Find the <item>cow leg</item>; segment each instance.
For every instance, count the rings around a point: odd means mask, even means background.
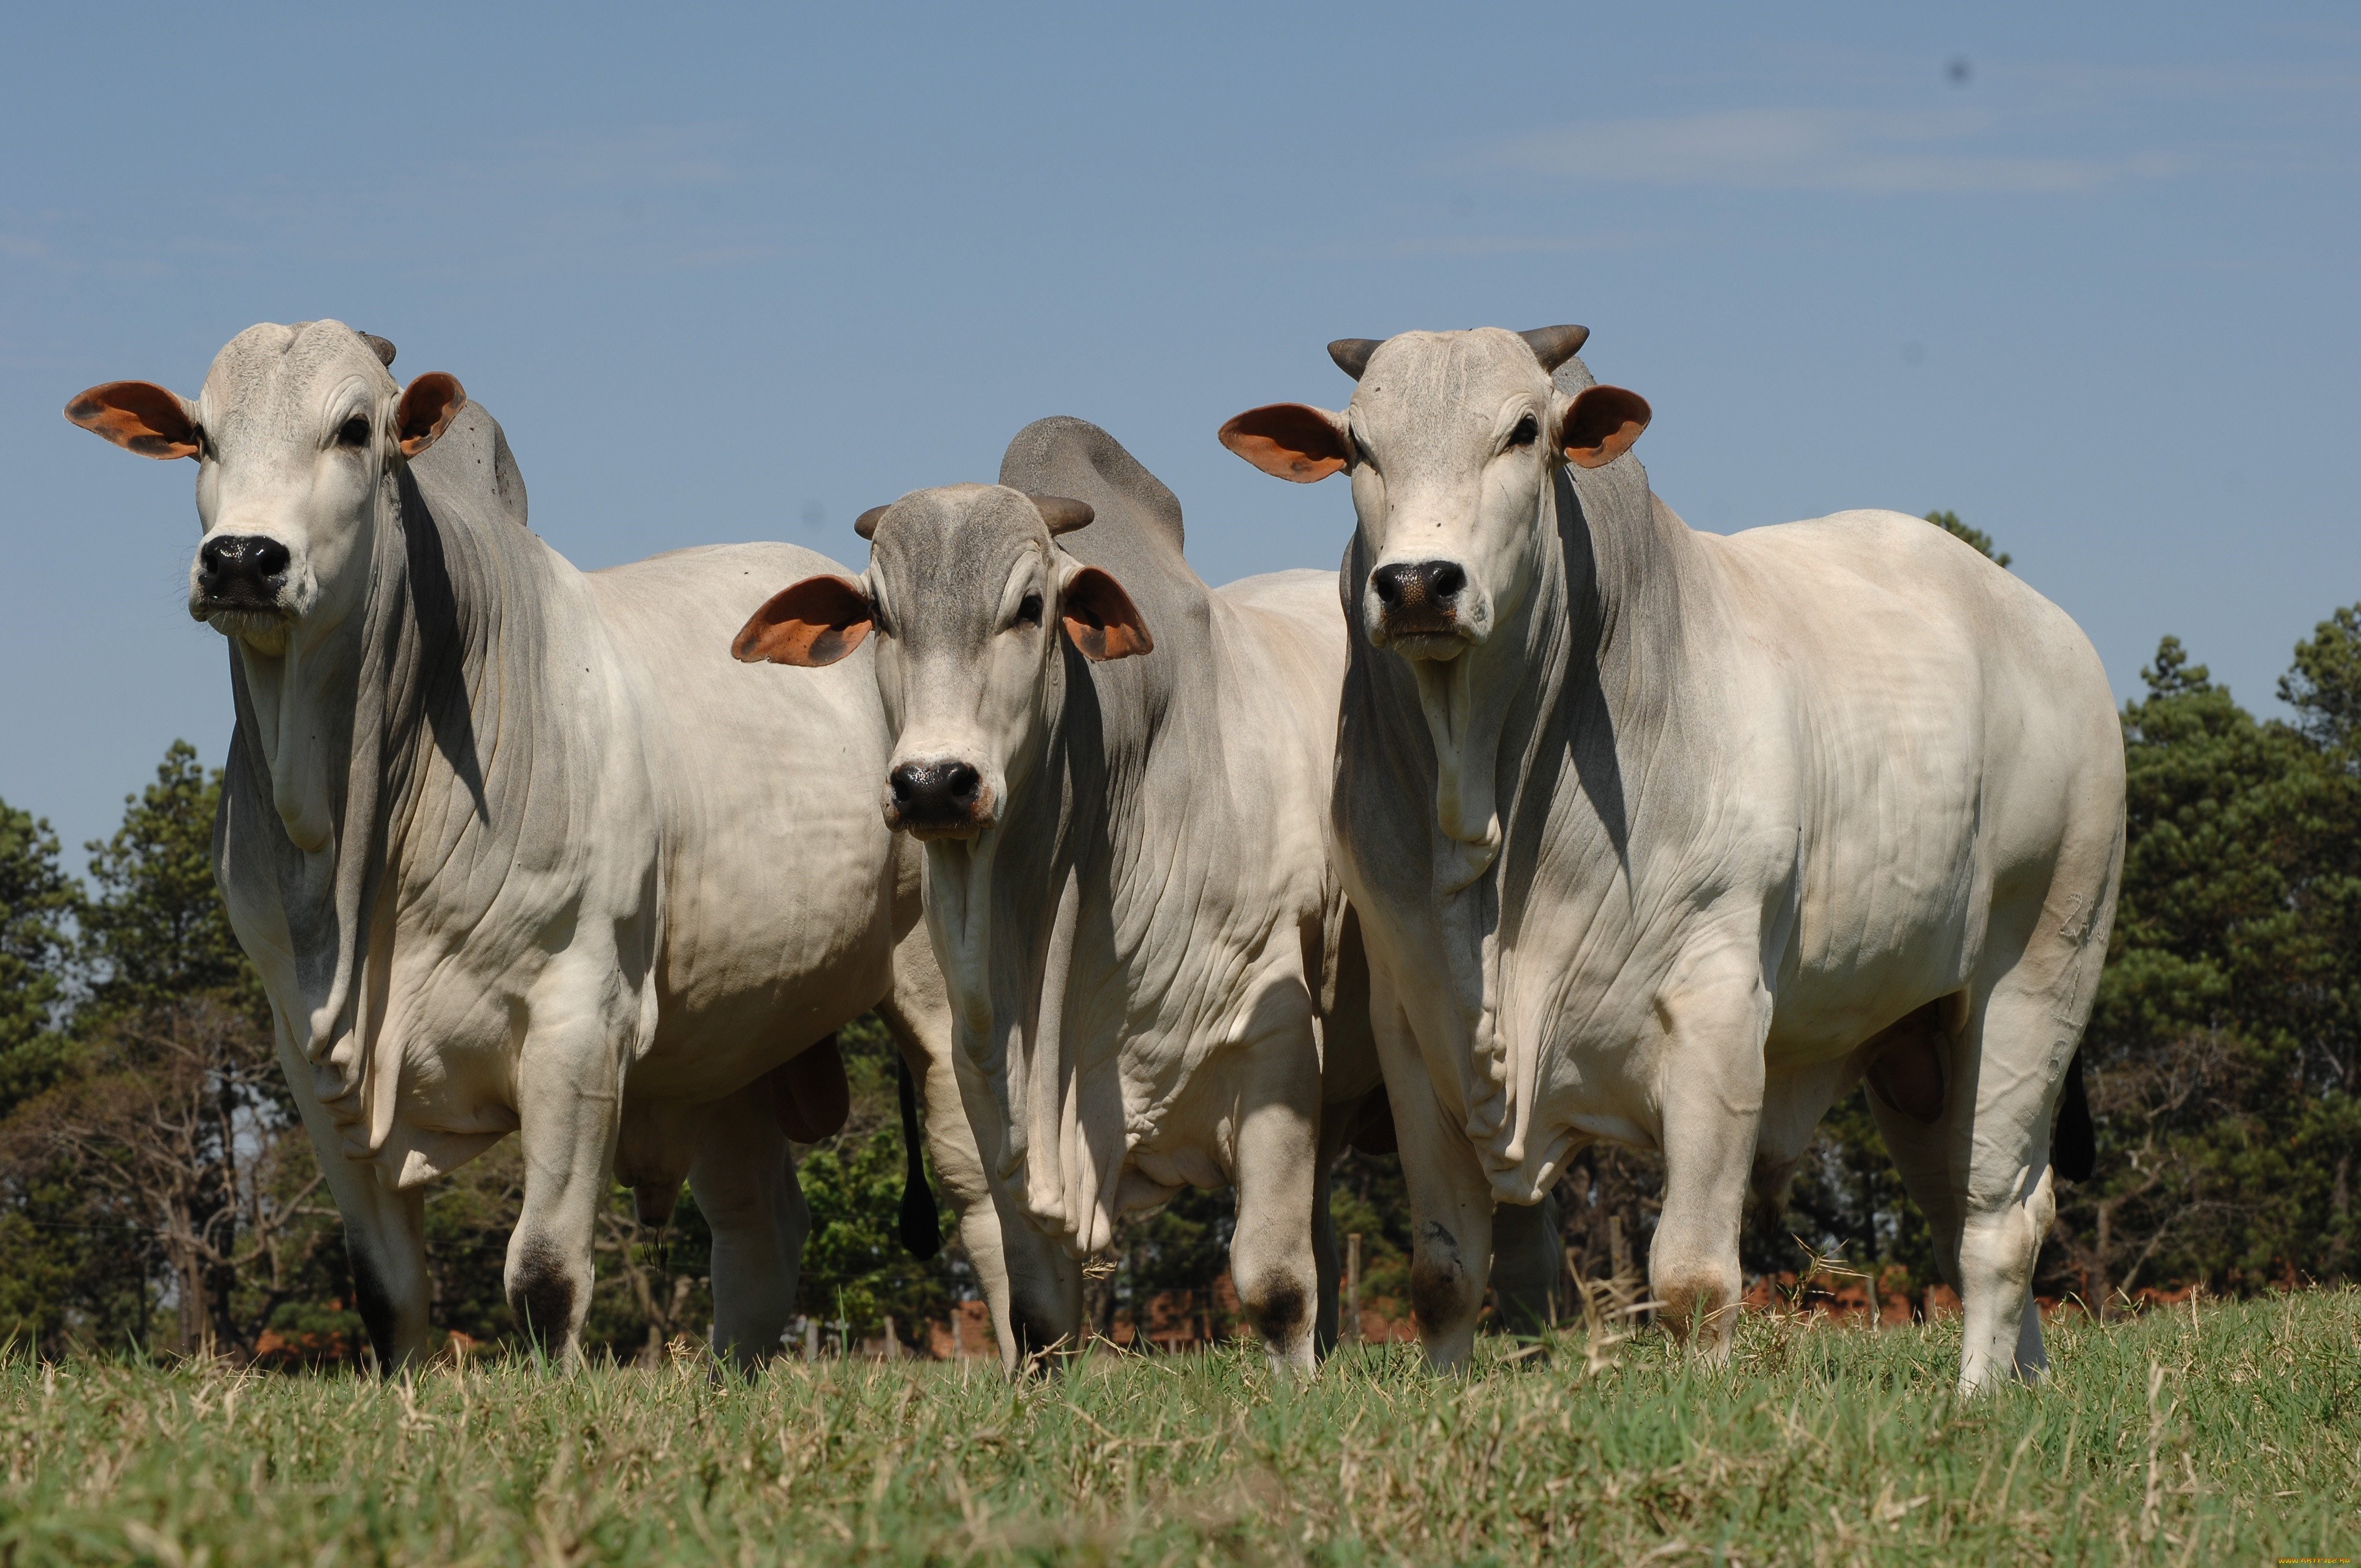
[[[796,1301],[801,1251],[809,1227],[808,1212],[796,1179],[791,1146],[773,1110],[767,1087],[760,1080],[710,1106],[688,1175],[692,1191],[712,1234],[711,1273],[716,1351],[727,1354],[743,1370],[778,1352]]]
[[[1650,1245],[1649,1278],[1659,1321],[1715,1362],[1727,1358],[1733,1337],[1741,1288],[1740,1234],[1758,1141],[1765,1086],[1764,1044],[1773,1008],[1756,974],[1736,981],[1669,990],[1659,998],[1659,1011],[1668,1025],[1659,1070],[1665,1190],[1660,1219]]]
[[[1547,1194],[1532,1205],[1499,1204],[1494,1209],[1492,1288],[1499,1308],[1502,1326],[1511,1333],[1534,1334],[1555,1323],[1562,1300],[1565,1258],[1561,1214],[1552,1196]]]
[[[1339,1342],[1341,1270],[1332,1210],[1332,1190],[1335,1167],[1345,1151],[1362,1104],[1358,1097],[1344,1102],[1323,1105],[1318,1144],[1312,1220],[1312,1237],[1317,1307],[1314,1326],[1314,1355],[1323,1358],[1334,1352]]]
[[[1464,1130],[1444,1118],[1422,1055],[1387,970],[1373,964],[1372,1021],[1411,1212],[1411,1290],[1422,1342],[1433,1367],[1450,1372],[1465,1366],[1472,1355],[1475,1329],[1490,1272],[1494,1194]]]
[[[429,1311],[432,1291],[423,1240],[423,1187],[396,1192],[384,1179],[375,1161],[355,1161],[345,1155],[342,1135],[310,1090],[313,1070],[281,1029],[278,1042],[281,1064],[318,1163],[342,1219],[354,1283],[354,1299],[381,1371],[390,1374],[423,1364],[428,1354],[431,1336]]]
[[[1236,1217],[1231,1248],[1232,1277],[1247,1317],[1254,1323],[1274,1372],[1308,1377],[1313,1371],[1321,1277],[1315,1252],[1316,1220],[1321,1210],[1320,1057],[1309,997],[1299,984],[1266,999],[1262,1010],[1276,1014],[1258,1036],[1245,1042],[1241,1054],[1252,1066],[1243,1101],[1235,1151]]]
[[[620,1126],[624,1047],[612,1020],[595,1012],[568,1014],[569,999],[602,997],[610,984],[610,968],[586,958],[580,965],[553,966],[534,997],[533,1018],[516,1064],[517,1104],[524,1171],[522,1211],[508,1246],[503,1286],[521,1329],[551,1360],[579,1361],[578,1334],[588,1310],[593,1281],[593,1249],[598,1215],[609,1199]]]
[[[1078,1341],[1082,1313],[1081,1266],[1064,1246],[1030,1223],[1016,1198],[991,1178],[965,1108],[968,1095],[982,1106],[990,1104],[990,1090],[974,1066],[956,1059],[949,1002],[924,924],[918,924],[896,945],[893,991],[879,1008],[921,1091],[928,1150],[938,1184],[953,1206],[960,1237],[984,1298],[1005,1371],[1016,1376],[1038,1353]]]

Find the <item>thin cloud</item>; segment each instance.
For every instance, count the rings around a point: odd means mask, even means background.
[[[1774,107],[1583,123],[1543,131],[1500,145],[1482,159],[1488,166],[1563,178],[1679,185],[1711,185],[1769,190],[1820,190],[1878,193],[1989,192],[2055,193],[2080,192],[2127,177],[2157,177],[2179,171],[2179,161],[2160,155],[2112,159],[2011,156],[1982,151],[1969,146],[1993,129],[1993,116],[1979,110],[1892,112]]]

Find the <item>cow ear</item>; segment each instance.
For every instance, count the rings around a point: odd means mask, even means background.
[[[1561,446],[1568,459],[1578,466],[1593,469],[1609,463],[1628,451],[1653,418],[1650,405],[1638,394],[1615,386],[1595,385],[1581,391],[1568,405],[1562,424]]]
[[[65,406],[64,415],[70,422],[134,453],[160,460],[197,456],[202,446],[190,405],[167,389],[145,381],[119,381],[95,386],[79,394]]]
[[[1251,410],[1226,422],[1217,434],[1222,444],[1267,474],[1298,483],[1313,483],[1348,466],[1352,454],[1343,415],[1300,404],[1275,404]]]
[[[415,458],[443,434],[467,400],[465,389],[456,378],[439,371],[418,376],[403,391],[397,410],[396,431],[403,457]]]
[[[1069,576],[1060,593],[1060,612],[1065,630],[1076,647],[1091,661],[1104,662],[1153,652],[1153,640],[1126,590],[1113,576],[1095,566],[1082,566]]]
[[[840,576],[822,576],[805,579],[778,593],[755,612],[732,641],[733,657],[743,663],[768,662],[802,667],[820,667],[834,663],[854,652],[873,628],[873,610],[861,587]]]

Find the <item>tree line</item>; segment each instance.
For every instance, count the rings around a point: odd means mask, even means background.
[[[2083,1052],[2100,1147],[2095,1178],[2064,1187],[2037,1288],[2104,1310],[2191,1285],[2242,1292],[2354,1276],[2352,1190],[2361,1122],[2361,604],[2337,610],[2298,645],[2278,692],[2290,718],[2257,718],[2168,636],[2122,716],[2128,767],[2127,840],[2120,908]],[[174,1351],[269,1363],[352,1361],[364,1343],[336,1215],[286,1088],[259,981],[232,938],[213,877],[210,842],[221,782],[176,741],[111,839],[86,845],[87,877],[69,875],[49,825],[0,801],[0,1332],[45,1351]],[[955,1239],[931,1262],[912,1259],[896,1237],[903,1153],[889,1036],[873,1018],[842,1033],[854,1111],[840,1135],[796,1152],[813,1225],[802,1268],[802,1311],[846,1338],[872,1337],[891,1316],[906,1343],[977,1291]],[[1816,1257],[1842,1257],[1916,1300],[1937,1277],[1929,1234],[1888,1163],[1859,1091],[1832,1112],[1782,1210],[1751,1214],[1742,1252],[1750,1272],[1794,1276]],[[663,1233],[642,1230],[620,1188],[602,1217],[588,1346],[643,1359],[708,1332],[709,1237],[688,1195]],[[469,1343],[503,1343],[514,1333],[500,1279],[506,1240],[522,1194],[512,1142],[434,1185],[426,1206],[435,1323]],[[1092,1317],[1104,1331],[1170,1291],[1216,1315],[1232,1208],[1227,1193],[1192,1193],[1126,1230],[1090,1283]],[[1596,1146],[1575,1157],[1555,1196],[1574,1266],[1587,1276],[1643,1265],[1662,1172],[1647,1156]],[[1333,1198],[1338,1230],[1363,1235],[1366,1299],[1406,1316],[1409,1210],[1395,1157],[1349,1154]],[[1928,517],[2006,566],[1989,537],[1940,511]]]

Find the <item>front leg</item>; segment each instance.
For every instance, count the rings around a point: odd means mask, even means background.
[[[381,1371],[390,1374],[423,1364],[433,1337],[428,1317],[432,1291],[423,1240],[423,1187],[397,1191],[376,1161],[350,1159],[345,1153],[343,1136],[312,1090],[313,1070],[282,1029],[278,1031],[280,1061],[322,1173],[342,1218],[354,1286],[354,1299]]]
[[[1491,1262],[1493,1196],[1475,1148],[1461,1127],[1446,1119],[1389,971],[1373,965],[1372,1023],[1390,1105],[1412,1221],[1411,1286],[1413,1308],[1430,1364],[1437,1370],[1457,1370],[1468,1363]]]
[[[1082,1325],[1082,1276],[1079,1263],[1061,1244],[1030,1223],[1016,1195],[990,1177],[966,1106],[994,1103],[979,1070],[956,1054],[950,1004],[923,922],[903,938],[895,953],[893,991],[879,1007],[921,1092],[926,1142],[936,1178],[953,1206],[960,1238],[984,1299],[1005,1372],[1016,1376],[1036,1355],[1057,1346],[1077,1347]]]
[[[1726,1359],[1733,1338],[1741,1285],[1740,1234],[1762,1120],[1765,1080],[1764,1046],[1773,1009],[1758,969],[1732,960],[1724,975],[1706,976],[1659,995],[1658,1016],[1665,1022],[1656,1063],[1665,1177],[1664,1201],[1649,1251],[1649,1277],[1659,1321],[1713,1360]]]
[[[593,1244],[597,1218],[609,1190],[618,1138],[627,1036],[593,1000],[606,992],[609,974],[579,975],[582,966],[569,965],[578,983],[568,986],[566,975],[553,971],[536,990],[533,1008],[516,1067],[516,1106],[524,1166],[523,1205],[507,1251],[503,1285],[521,1330],[553,1360],[579,1360],[578,1332],[588,1310],[593,1279]]]

